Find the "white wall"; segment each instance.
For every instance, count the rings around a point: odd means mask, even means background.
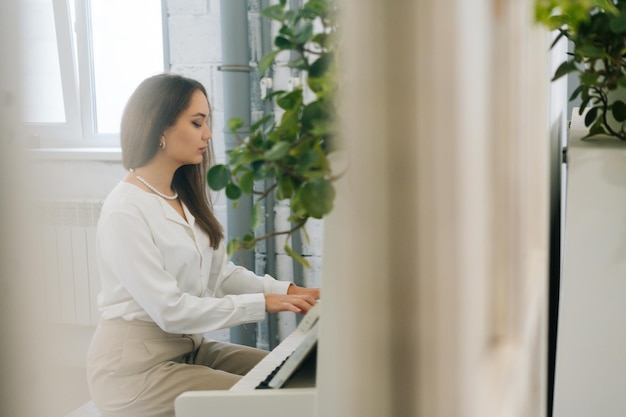
[[[576,109],[572,118],[568,148],[568,179],[563,268],[560,297],[554,407],[554,417],[585,417],[595,415],[606,417],[622,417],[626,408],[624,389],[626,385],[626,338],[622,319],[626,314],[626,280],[626,259],[623,255],[626,240],[624,229],[625,218],[623,208],[626,201],[626,145],[621,140],[600,137],[590,140],[581,139],[589,132],[584,125],[584,116],[578,116]]]

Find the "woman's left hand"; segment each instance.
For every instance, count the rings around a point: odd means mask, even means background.
[[[317,300],[320,298],[320,289],[318,288],[310,288],[300,287],[294,284],[293,284],[289,286],[287,293],[289,295],[309,295],[313,297]]]

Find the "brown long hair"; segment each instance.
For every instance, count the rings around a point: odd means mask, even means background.
[[[173,126],[181,113],[189,107],[193,92],[200,90],[207,98],[207,92],[203,85],[195,80],[171,73],[162,73],[144,80],[136,89],[126,104],[122,117],[120,133],[123,166],[127,169],[139,168],[152,159],[158,150],[161,136],[168,127]],[[217,249],[223,237],[223,228],[214,215],[207,190],[206,174],[213,161],[213,151],[210,144],[200,164],[182,166],[175,172],[172,182],[172,188],[178,193],[181,200],[188,208],[198,224],[209,235],[212,248]]]

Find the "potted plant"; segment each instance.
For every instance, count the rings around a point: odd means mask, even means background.
[[[603,133],[626,141],[626,102],[618,93],[626,86],[626,61],[624,57],[626,53],[626,0],[537,0],[535,4],[536,20],[551,30],[557,30],[559,34],[552,45],[564,37],[572,42],[573,50],[569,57],[556,70],[553,81],[569,74],[578,73],[579,84],[568,99],[572,101],[580,97],[581,101],[579,112],[580,116],[587,110],[584,121],[589,130],[587,137]]]
[[[252,250],[259,241],[278,235],[289,235],[303,229],[310,218],[321,219],[332,211],[335,194],[333,183],[338,177],[332,171],[328,156],[335,146],[336,136],[334,128],[337,82],[336,76],[337,32],[336,10],[333,0],[310,0],[297,10],[288,10],[285,0],[281,1],[262,10],[263,16],[279,23],[280,28],[274,39],[274,49],[259,61],[259,72],[263,75],[284,56],[290,57],[286,65],[303,73],[306,79],[306,86],[296,86],[290,91],[281,90],[270,93],[264,100],[273,100],[279,109],[276,114],[266,116],[252,125],[248,137],[237,134],[243,123],[241,119],[231,119],[227,124],[239,141],[239,145],[228,153],[228,163],[216,165],[207,173],[208,184],[212,190],[225,190],[226,197],[236,202],[243,194],[256,195],[251,215],[252,230],[256,230],[262,223],[262,201],[272,192],[278,200],[289,200],[292,228],[260,236],[251,233],[232,239],[228,244],[229,255],[241,249]],[[308,267],[308,262],[293,250],[286,239],[285,251],[302,264]],[[269,180],[273,184],[263,192],[254,191],[254,182]]]

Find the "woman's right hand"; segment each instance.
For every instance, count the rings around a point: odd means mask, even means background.
[[[285,311],[290,311],[302,314],[306,314],[317,302],[313,296],[309,295],[292,295],[270,294],[265,294],[265,308],[268,313],[273,313]]]

